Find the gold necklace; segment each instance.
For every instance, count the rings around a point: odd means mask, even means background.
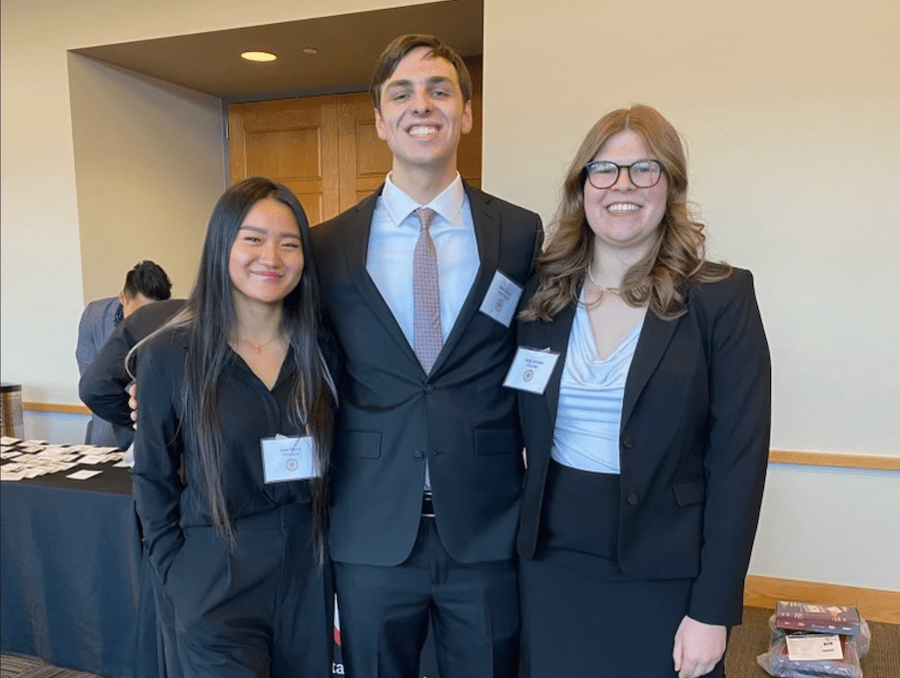
[[[594,278],[591,271],[591,266],[588,266],[587,271],[588,277],[594,286],[600,291],[601,295],[606,292],[618,295],[620,294],[620,287],[613,288],[609,288],[601,286]]]
[[[246,343],[256,350],[256,354],[261,354],[263,348],[271,344],[282,337],[279,334],[269,341],[263,344],[259,345],[255,344],[247,339],[241,339],[241,341]]]

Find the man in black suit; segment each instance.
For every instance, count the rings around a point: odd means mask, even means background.
[[[333,462],[333,498],[330,544],[340,608],[344,662],[353,678],[414,678],[430,618],[441,675],[445,678],[507,677],[516,673],[519,620],[514,546],[523,473],[522,444],[513,391],[501,387],[515,348],[513,314],[540,248],[542,232],[539,216],[486,194],[462,182],[455,166],[460,135],[472,129],[471,79],[456,52],[431,36],[409,35],[394,40],[377,63],[371,86],[378,134],[391,148],[394,163],[384,185],[372,196],[312,232],[324,301],[344,363]]]
[[[129,449],[134,439],[134,427],[128,402],[129,397],[125,390],[131,380],[125,365],[125,359],[131,349],[140,341],[158,329],[175,315],[184,305],[185,299],[168,299],[143,306],[127,317],[116,329],[103,346],[92,363],[85,371],[79,383],[79,396],[92,412],[111,423],[117,445],[122,449]]]

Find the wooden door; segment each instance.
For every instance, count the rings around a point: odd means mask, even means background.
[[[341,160],[340,165],[341,211],[349,208],[376,190],[381,184],[392,166],[392,155],[386,143],[377,136],[374,111],[371,98],[367,92],[342,96],[338,106],[340,114],[339,131]]]
[[[250,176],[264,176],[283,183],[295,192],[304,208],[311,224],[318,223],[339,213],[339,152],[336,108],[337,104],[335,96],[319,97],[236,104],[229,107],[230,174],[232,184]]]

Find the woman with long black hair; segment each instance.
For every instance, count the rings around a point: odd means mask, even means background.
[[[133,476],[134,496],[152,566],[174,606],[178,652],[186,676],[282,676],[286,678],[330,676],[332,591],[325,553],[327,475],[336,392],[321,344],[317,277],[309,243],[309,225],[299,201],[287,187],[262,178],[249,178],[228,189],[219,200],[209,222],[198,277],[183,312],[136,347],[140,396]]]

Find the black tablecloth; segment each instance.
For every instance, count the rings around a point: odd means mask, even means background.
[[[0,493],[2,524],[0,531],[0,559],[2,563],[0,637],[3,652],[35,656],[57,665],[91,672],[110,678],[146,678],[159,676],[155,614],[149,569],[142,555],[137,521],[132,502],[129,469],[108,464],[80,465],[63,472],[17,481],[3,481]],[[80,469],[102,470],[101,474],[85,480],[72,480],[65,476]]]
[[[107,678],[166,678],[161,640],[157,630],[151,571],[146,557],[142,557],[139,529],[131,495],[130,469],[109,463],[78,465],[65,471],[17,481],[3,481],[0,491],[0,556],[2,575],[0,582],[0,651],[35,656],[56,665],[94,673]],[[437,676],[432,636],[430,631],[422,657],[421,676]],[[101,470],[100,474],[84,480],[72,480],[65,476],[80,470]],[[334,676],[344,676],[339,647],[335,648]],[[33,441],[25,441],[12,447],[37,446]],[[4,463],[16,463],[17,459],[6,459]]]

